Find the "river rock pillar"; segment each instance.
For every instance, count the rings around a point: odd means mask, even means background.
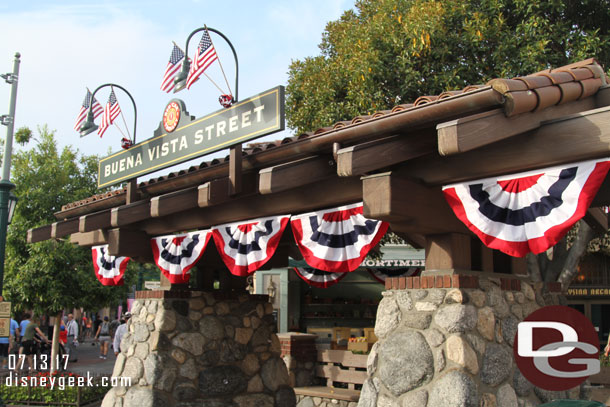
[[[378,341],[373,347],[369,356],[367,369],[369,377],[363,386],[358,407],[390,406],[395,407],[411,406],[426,407],[532,407],[557,398],[579,398],[579,388],[564,392],[550,392],[534,387],[521,375],[514,361],[512,346],[518,323],[526,316],[542,306],[566,304],[557,283],[530,283],[514,275],[485,273],[455,274],[438,272],[419,277],[395,278],[386,280],[386,290],[378,308],[375,330]]]
[[[128,323],[128,332],[123,339],[121,352],[116,359],[113,377],[130,377],[131,386],[112,388],[104,398],[102,406],[131,407],[173,406],[238,407],[294,407],[296,403],[295,393],[289,385],[288,371],[280,355],[281,349],[272,314],[273,309],[267,301],[267,296],[248,295],[229,291],[138,291],[132,310],[132,317]]]

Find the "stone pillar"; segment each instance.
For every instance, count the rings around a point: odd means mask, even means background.
[[[392,406],[445,407],[532,407],[555,398],[579,398],[578,388],[567,392],[549,392],[532,386],[519,372],[514,361],[512,346],[518,323],[526,316],[542,306],[566,304],[558,283],[530,284],[512,275],[482,273],[470,275],[458,274],[431,274],[426,276],[388,279],[378,310],[375,331],[378,341],[373,347],[369,356],[367,369],[369,377],[363,386],[358,407]]]
[[[288,369],[290,384],[293,387],[304,387],[314,384],[315,376],[315,370],[317,358],[317,350],[315,342],[318,335],[307,334],[295,332],[289,332],[283,333],[277,335],[280,341],[281,347],[281,356],[285,363]]]
[[[132,310],[132,317],[128,323],[128,332],[122,340],[122,352],[118,355],[112,376],[131,379],[131,386],[111,388],[103,400],[102,407],[196,406],[215,407],[294,407],[296,403],[295,393],[290,386],[287,370],[280,356],[280,343],[274,332],[273,311],[265,296],[250,295],[233,292],[138,291]]]

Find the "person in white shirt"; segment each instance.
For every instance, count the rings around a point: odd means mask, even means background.
[[[66,352],[69,356],[69,362],[77,362],[78,358],[77,357],[76,346],[78,346],[78,325],[74,318],[73,314],[69,313],[68,316],[68,321],[66,325],[67,333],[67,337]]]
[[[116,357],[121,351],[120,347],[121,341],[123,337],[127,331],[127,322],[131,316],[131,312],[126,312],[123,316],[123,320],[121,324],[116,330],[114,337],[113,345],[113,349]]]

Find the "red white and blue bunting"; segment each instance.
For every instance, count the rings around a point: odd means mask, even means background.
[[[421,267],[411,267],[398,269],[376,268],[372,268],[366,267],[367,271],[369,272],[371,276],[375,278],[379,283],[384,284],[387,278],[398,277],[404,277],[415,276],[419,275],[421,271]]]
[[[108,255],[108,245],[101,246],[92,246],[92,256],[95,275],[102,285],[109,286],[119,286],[124,284],[124,274],[128,263],[130,259],[129,257],[117,257]]]
[[[305,260],[309,266],[321,270],[331,272],[350,272],[358,268],[368,253],[381,239],[388,229],[388,224],[382,221],[366,219],[363,215],[363,203],[358,203],[351,205],[308,213],[292,217],[291,224],[296,242]]]
[[[217,226],[213,228],[213,236],[218,252],[231,273],[237,276],[246,276],[254,272],[268,261],[276,251],[282,234],[288,223],[290,215],[282,215]]]
[[[307,267],[294,267],[293,269],[298,276],[310,285],[319,288],[327,288],[332,286],[336,284],[347,275],[347,273],[341,272],[333,273]]]
[[[211,230],[206,230],[177,235],[171,235],[158,237],[151,239],[151,244],[154,257],[156,264],[172,284],[183,284],[188,283],[190,276],[190,270],[197,262],[201,257],[210,238],[211,234]]]
[[[610,164],[609,158],[606,158],[527,172],[498,178],[490,178],[463,184],[456,184],[443,187],[443,191],[447,200],[457,217],[489,247],[517,257],[524,257],[528,252],[541,253],[557,243],[577,221],[583,217],[607,174]]]

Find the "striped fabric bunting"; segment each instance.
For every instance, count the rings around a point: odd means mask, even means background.
[[[347,273],[341,272],[333,273],[307,267],[294,267],[293,269],[298,276],[302,279],[308,284],[315,287],[320,288],[327,288],[332,286],[336,284],[347,275]]]
[[[557,243],[577,221],[584,216],[606,175],[610,166],[609,158],[600,159],[526,172],[499,178],[490,178],[462,184],[456,184],[443,187],[444,195],[457,217],[489,247],[516,257],[524,257],[529,251],[537,254],[545,251]]]
[[[246,276],[254,272],[268,261],[276,251],[282,234],[288,223],[290,215],[277,216],[217,226],[213,228],[213,237],[219,253],[231,273],[237,276]]]
[[[124,274],[128,263],[130,259],[129,257],[117,257],[108,255],[108,245],[104,245],[100,246],[92,246],[92,256],[95,275],[102,285],[107,286],[119,286],[124,284]]]
[[[151,239],[151,244],[155,262],[159,268],[172,284],[187,284],[190,278],[190,270],[197,262],[201,258],[212,233],[209,229],[204,231],[198,231],[185,234],[161,236]]]
[[[376,279],[379,283],[384,284],[387,278],[398,277],[403,277],[416,276],[420,274],[422,268],[416,267],[411,267],[398,269],[376,268],[368,268],[367,266],[366,270],[370,273],[370,275]]]
[[[331,272],[350,272],[358,268],[370,250],[376,246],[388,229],[388,224],[382,221],[367,219],[363,216],[363,202],[356,204],[294,216],[291,221],[294,236],[297,244],[305,260],[309,266],[321,270]]]

